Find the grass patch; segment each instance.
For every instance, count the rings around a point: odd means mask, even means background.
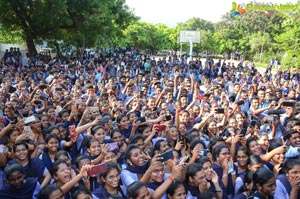
[[[268,66],[268,64],[266,63],[255,63],[255,66],[258,68],[262,68],[266,69]]]

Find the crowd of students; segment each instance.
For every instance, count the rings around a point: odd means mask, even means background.
[[[300,100],[299,72],[268,67],[265,71],[259,72],[253,62],[242,62],[237,65],[228,61],[201,60],[196,59],[188,63],[186,59],[173,56],[158,58],[140,54],[138,50],[133,48],[124,49],[118,48],[105,55],[98,53],[91,55],[84,51],[78,53],[72,57],[55,58],[27,55],[26,59],[19,54],[7,51],[1,62],[0,87],[0,198],[79,199],[97,198],[102,199],[120,198],[139,199],[161,198],[166,199],[203,198],[208,199],[243,199],[249,198],[272,199],[300,199]]]

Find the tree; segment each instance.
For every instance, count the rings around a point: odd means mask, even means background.
[[[71,41],[78,44],[82,42],[82,37],[86,37],[86,43],[91,44],[95,42],[97,35],[101,34],[105,36],[114,28],[120,25],[121,27],[128,22],[128,19],[134,18],[133,15],[125,5],[124,7],[125,0],[46,0],[12,0],[8,1],[4,0],[0,0],[0,21],[2,24],[3,28],[9,29],[14,27],[21,31],[27,46],[29,53],[36,54],[35,41],[42,40],[62,40]]]

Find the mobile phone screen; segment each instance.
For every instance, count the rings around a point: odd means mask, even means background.
[[[166,160],[173,159],[174,158],[173,153],[173,151],[171,150],[169,150],[165,152],[161,154],[160,153],[160,157],[161,157],[163,158],[159,161],[163,162],[168,161]]]
[[[107,171],[107,165],[105,164],[99,164],[97,165],[93,165],[89,171],[87,172],[88,176],[94,176],[99,174],[104,173]]]

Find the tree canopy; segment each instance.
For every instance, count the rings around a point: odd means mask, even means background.
[[[201,32],[201,44],[194,44],[194,51],[198,53],[202,51],[211,51],[220,54],[228,54],[238,52],[243,55],[247,59],[253,59],[257,61],[266,62],[275,57],[280,57],[282,64],[292,67],[298,68],[300,61],[299,45],[300,15],[300,6],[295,6],[295,9],[291,11],[269,11],[267,14],[262,11],[249,10],[244,14],[238,17],[231,18],[229,13],[225,13],[221,21],[217,23],[194,17],[185,22],[179,23],[174,27],[169,27],[163,24],[153,24],[140,21],[129,9],[125,4],[125,0],[49,0],[45,1],[41,0],[12,0],[8,1],[0,0],[0,20],[1,26],[0,33],[3,40],[14,42],[19,42],[22,37],[27,45],[29,52],[35,53],[35,42],[45,41],[53,45],[58,45],[58,41],[78,47],[104,47],[109,48],[119,46],[134,46],[141,49],[154,51],[175,49],[176,50],[180,49],[179,36],[181,30],[197,30]],[[184,50],[188,50],[188,45],[183,45]]]
[[[93,46],[97,38],[102,41],[107,39],[109,41],[120,34],[122,29],[126,27],[129,22],[135,18],[131,11],[125,6],[125,0],[46,0],[12,0],[8,1],[4,0],[0,0],[0,20],[2,27],[7,30],[13,29],[21,31],[27,46],[30,53],[36,54],[35,41],[62,41],[71,43],[78,46],[84,42],[86,46]]]

